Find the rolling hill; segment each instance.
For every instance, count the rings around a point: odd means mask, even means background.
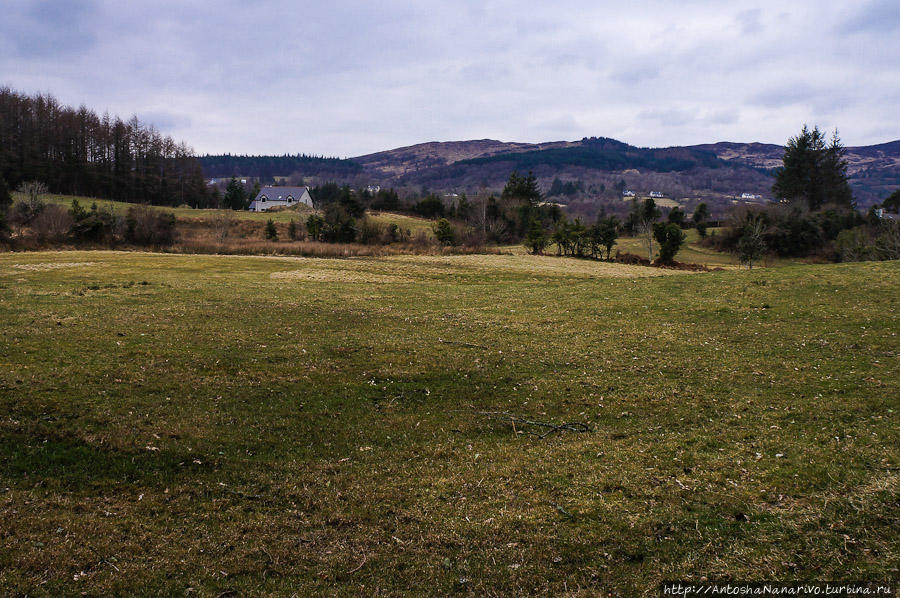
[[[246,156],[205,156],[200,159],[208,177],[219,177],[236,175],[258,176],[295,175],[352,184],[378,184],[383,186],[425,188],[436,191],[475,191],[481,187],[500,188],[512,170],[534,171],[545,191],[549,190],[553,180],[580,181],[584,190],[576,200],[586,202],[614,199],[623,186],[640,191],[657,190],[678,198],[708,197],[726,199],[747,192],[769,197],[773,170],[779,166],[783,148],[775,144],[729,142],[661,148],[640,148],[614,139],[592,137],[574,141],[560,141],[532,144],[485,139],[465,141],[429,142],[346,159],[299,156],[262,157]],[[852,186],[860,206],[865,207],[878,201],[900,186],[900,144],[900,140],[878,145],[846,148]]]

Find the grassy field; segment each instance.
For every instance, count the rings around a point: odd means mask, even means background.
[[[312,210],[304,206],[299,206],[300,210],[289,210],[267,213],[205,209],[159,207],[155,208],[171,212],[179,219],[185,220],[189,223],[193,220],[211,220],[224,214],[236,220],[253,222],[258,226],[271,218],[282,228],[281,237],[286,238],[286,225],[293,219],[303,221]],[[687,242],[675,258],[681,262],[701,264],[713,267],[738,267],[738,261],[734,255],[715,251],[699,245],[699,237],[695,229],[686,229]],[[433,238],[432,221],[424,218],[385,212],[369,213],[369,218],[382,225],[396,224],[404,230],[410,231],[412,237],[423,232],[428,238]],[[89,208],[93,203],[118,213],[123,213],[133,204],[116,201],[64,195],[44,195],[45,200],[69,208],[73,200],[77,199],[83,207]],[[620,237],[613,251],[629,252],[646,257],[646,250],[640,238]],[[787,265],[792,261],[770,258],[767,265]],[[515,252],[525,252],[521,245],[506,249]],[[554,246],[549,246],[546,251],[550,255],[555,251]],[[255,236],[262,237],[261,228]],[[654,257],[659,253],[654,246]]]
[[[188,207],[176,207],[150,206],[154,208],[173,213],[178,219],[211,219],[224,214],[239,220],[247,220],[264,223],[270,219],[278,223],[287,223],[298,218],[302,221],[315,210],[304,205],[298,205],[296,209],[267,212],[236,211],[212,209],[196,209]],[[406,230],[410,230],[413,235],[423,232],[432,237],[431,220],[387,212],[379,212],[369,215],[373,220],[386,225],[393,223]],[[118,201],[66,195],[56,195],[48,194],[43,196],[46,201],[70,208],[73,200],[78,200],[82,206],[87,209],[95,203],[102,208],[106,208],[117,213],[123,213],[134,204]],[[21,198],[23,194],[15,193],[15,198]]]
[[[662,579],[897,579],[899,560],[897,536],[900,511],[899,263],[820,265],[690,274],[614,264],[519,255],[398,257],[336,260],[98,252],[0,253],[0,593],[38,595],[245,595],[288,594],[654,595]],[[549,430],[482,414],[506,411],[537,422],[584,422],[590,432],[559,431],[542,438],[526,432]]]
[[[223,214],[228,214],[234,218],[265,223],[269,218],[279,223],[286,223],[293,219],[297,219],[299,214],[306,215],[314,210],[305,206],[298,206],[299,209],[278,211],[269,213],[259,212],[221,210],[215,209],[198,209],[187,207],[150,206],[151,208],[173,213],[178,219],[210,219]],[[134,204],[120,201],[65,195],[53,195],[49,194],[42,197],[47,201],[70,208],[73,200],[78,200],[82,207],[89,209],[92,204],[96,203],[99,208],[105,208],[117,213],[123,213]]]

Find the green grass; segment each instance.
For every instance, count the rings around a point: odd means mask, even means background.
[[[410,231],[411,235],[414,236],[420,233],[424,233],[431,238],[433,234],[432,226],[434,221],[428,219],[400,214],[385,212],[369,213],[369,218],[378,223],[386,225],[393,223],[404,230]]]
[[[197,209],[186,207],[151,206],[152,208],[173,213],[177,218],[188,219],[210,219],[225,214],[237,219],[265,222],[271,219],[277,223],[288,223],[291,219],[304,221],[314,209],[301,205],[295,209],[270,212],[257,212],[208,209]],[[77,196],[48,194],[43,196],[46,201],[70,208],[73,200],[78,200],[84,209],[89,209],[92,204],[96,203],[98,207],[108,209],[116,213],[125,213],[134,203]],[[405,230],[410,230],[413,235],[423,232],[432,237],[431,220],[387,212],[379,212],[369,215],[373,220],[386,225],[393,222]],[[20,198],[23,194],[15,193],[15,198]]]
[[[205,209],[158,207],[153,208],[174,213],[180,219],[210,219],[226,213],[235,219],[265,222],[271,219],[278,223],[287,223],[292,219],[304,221],[306,217],[312,210],[304,206],[299,206],[299,210],[290,210],[267,213]],[[700,246],[698,233],[693,229],[686,229],[686,244],[677,254],[676,259],[681,262],[701,264],[713,267],[738,267],[738,261],[734,255],[720,252]],[[385,212],[369,213],[369,219],[384,225],[395,223],[402,229],[410,231],[412,236],[422,233],[429,237],[433,237],[432,220],[401,214]],[[70,208],[73,199],[77,199],[83,207],[88,208],[94,203],[117,213],[124,213],[133,203],[65,195],[44,195],[45,200]],[[645,256],[647,251],[640,239],[631,237],[619,237],[614,250]],[[763,265],[778,266],[798,263],[798,260],[790,260],[769,258]],[[525,252],[523,247],[517,245],[509,250]],[[554,250],[553,246],[547,248],[547,254],[552,254]],[[658,254],[654,241],[654,257]]]
[[[900,440],[898,364],[898,263],[822,265],[660,276],[656,269],[524,256],[444,256],[333,260],[98,252],[0,254],[0,593],[37,595],[308,594],[654,595],[661,579],[896,579]],[[537,420],[587,422],[592,433],[561,432],[539,440],[477,411],[507,411]]]
[[[710,267],[736,268],[740,266],[736,255],[729,253],[725,253],[700,245],[700,237],[695,229],[685,229],[686,239],[684,244],[675,257],[678,262],[701,264]],[[613,251],[621,251],[635,254],[647,258],[647,250],[641,238],[634,237],[619,237]],[[801,264],[803,260],[768,256],[759,265],[769,267],[777,267]],[[658,255],[658,244],[654,239],[654,260]],[[721,234],[721,229],[710,229],[710,233]]]

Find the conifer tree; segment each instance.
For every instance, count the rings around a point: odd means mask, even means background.
[[[783,166],[776,171],[775,180],[772,190],[776,198],[791,202],[805,202],[810,210],[815,211],[829,202],[848,207],[852,206],[852,194],[847,177],[847,162],[844,157],[845,151],[835,130],[830,143],[826,143],[825,136],[816,126],[811,131],[805,124],[799,135],[790,139],[785,147],[783,158]]]
[[[278,241],[278,236],[277,229],[272,219],[269,219],[267,222],[265,231],[266,239],[274,241]]]

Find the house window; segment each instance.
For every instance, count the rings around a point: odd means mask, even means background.
[[[261,202],[265,202],[267,201],[267,197],[266,196],[262,196],[261,198]]]
[[[289,203],[292,203],[293,201],[293,197],[289,195],[287,198],[287,202]]]

